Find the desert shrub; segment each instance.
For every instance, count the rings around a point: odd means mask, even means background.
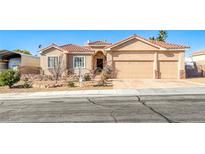
[[[23,87],[26,88],[31,88],[32,86],[31,80],[30,82],[28,78],[24,78],[23,81]]]
[[[87,81],[91,81],[91,78],[89,74],[85,74],[84,76],[84,80]]]
[[[112,76],[112,72],[113,73],[112,67],[111,67],[107,65],[108,66],[104,66],[106,67],[102,70],[101,77],[101,78],[97,85],[98,86],[105,86],[109,85],[108,82],[108,78],[109,80]]]
[[[68,86],[71,87],[75,87],[75,85],[74,81],[68,81]]]
[[[9,86],[10,89],[15,83],[17,83],[20,79],[20,75],[17,71],[13,70],[5,70],[7,71],[2,71],[4,72],[0,73],[0,82],[2,86]]]

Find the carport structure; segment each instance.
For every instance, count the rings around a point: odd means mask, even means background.
[[[28,70],[36,69],[40,67],[40,61],[39,57],[30,55],[28,55],[16,52],[7,50],[0,50],[0,71],[3,71],[7,69],[23,69],[21,68]]]

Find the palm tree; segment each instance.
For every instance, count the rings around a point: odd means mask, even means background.
[[[168,37],[168,35],[167,31],[163,30],[160,30],[158,35],[157,40],[160,41],[165,42],[167,37]]]
[[[155,37],[157,38],[153,37],[148,38],[151,40],[155,40],[165,42],[167,37],[168,37],[168,32],[164,30],[160,30],[157,37]]]
[[[150,40],[155,40],[157,39],[153,36],[154,37],[149,37]]]

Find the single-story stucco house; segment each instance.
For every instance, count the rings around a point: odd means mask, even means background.
[[[36,73],[34,74],[40,73],[40,58],[36,56],[29,55],[16,52],[7,50],[0,50],[0,72],[3,71],[7,69],[19,69],[21,73],[26,73],[31,74]]]
[[[50,74],[49,68],[54,67],[56,63],[58,63],[60,55],[63,60],[62,60],[65,65],[65,68],[71,73],[78,73],[80,67],[82,73],[88,73],[91,71],[97,70],[97,72],[104,68],[106,65],[112,67],[115,73],[113,73],[113,78],[120,79],[136,79],[140,78],[145,79],[180,79],[185,78],[185,74],[184,53],[188,46],[174,44],[157,41],[146,39],[137,35],[133,35],[113,44],[109,43],[105,41],[96,41],[92,42],[88,41],[84,46],[69,44],[59,46],[55,44],[52,44],[49,46],[40,50],[40,65],[42,69],[44,74]]]

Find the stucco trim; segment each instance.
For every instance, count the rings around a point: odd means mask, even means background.
[[[54,44],[51,44],[51,45],[45,48],[41,49],[39,53],[41,54],[45,51],[46,51],[51,48],[55,48],[63,52],[65,52],[65,50],[64,50],[58,46]]]
[[[108,51],[115,47],[130,41],[134,39],[136,39],[140,41],[155,47],[159,48],[161,50],[166,50],[166,49],[159,46],[150,42],[140,38],[141,37],[139,37],[135,35],[132,36],[118,42],[117,43],[112,45],[105,49],[106,50]]]
[[[94,54],[94,52],[68,52],[70,53],[66,53],[66,54],[70,55],[68,54],[73,55],[86,54],[87,56],[87,54],[90,55]]]

